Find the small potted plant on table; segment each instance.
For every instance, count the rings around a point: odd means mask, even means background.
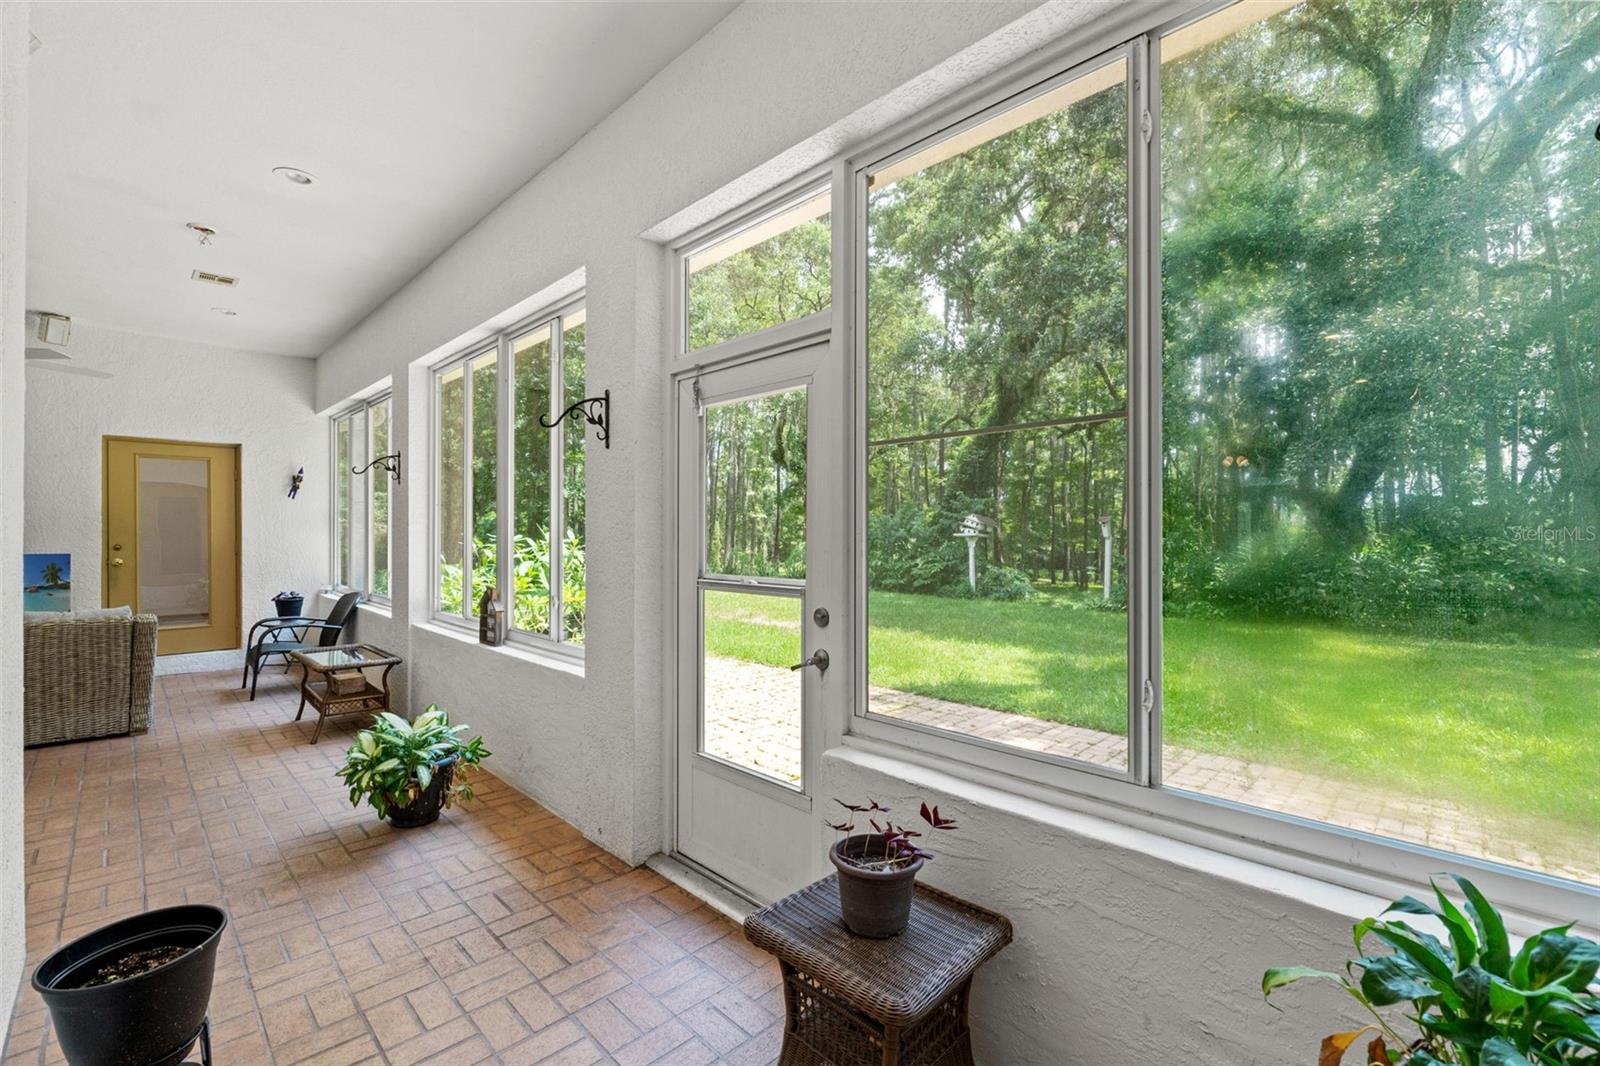
[[[865,806],[834,800],[850,813],[839,823],[826,823],[841,835],[830,850],[829,857],[837,871],[842,918],[847,928],[857,935],[872,938],[888,938],[903,932],[908,925],[917,872],[934,856],[916,844],[922,833],[889,821],[890,808],[870,799]],[[920,805],[920,818],[933,830],[952,831],[958,828],[953,820],[941,817],[937,806]],[[873,832],[855,834],[857,816],[863,817]]]
[[[1335,983],[1372,1015],[1373,1022],[1360,1029],[1332,1034],[1322,1041],[1319,1066],[1334,1066],[1351,1061],[1382,1066],[1579,1066],[1600,1062],[1600,994],[1594,983],[1600,968],[1600,943],[1570,934],[1572,923],[1542,931],[1524,941],[1514,953],[1502,916],[1469,880],[1453,878],[1465,899],[1459,905],[1434,885],[1437,907],[1408,896],[1394,902],[1384,913],[1418,915],[1444,929],[1444,941],[1399,919],[1366,918],[1353,927],[1358,952],[1370,937],[1390,950],[1349,961],[1342,975],[1301,966],[1268,969],[1261,985],[1266,996],[1292,983],[1309,979]],[[1379,1008],[1400,1007],[1387,1016]],[[1345,1052],[1358,1049],[1349,1061]]]
[[[474,798],[467,776],[490,754],[480,737],[467,741],[462,738],[469,726],[451,726],[447,713],[432,704],[412,723],[388,711],[375,716],[373,725],[359,733],[337,775],[348,785],[352,806],[359,806],[363,799],[396,827],[417,827],[437,821],[441,809]]]

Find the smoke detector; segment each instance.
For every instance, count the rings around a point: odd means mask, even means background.
[[[196,269],[190,274],[193,280],[209,283],[228,288],[236,288],[239,282],[237,277],[225,275]]]

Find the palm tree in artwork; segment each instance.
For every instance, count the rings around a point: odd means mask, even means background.
[[[43,566],[42,575],[43,583],[47,586],[56,586],[62,583],[63,573],[59,564],[52,562]]]

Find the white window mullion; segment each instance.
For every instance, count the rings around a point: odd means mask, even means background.
[[[1159,701],[1160,549],[1159,352],[1153,345],[1152,319],[1159,311],[1152,277],[1160,260],[1151,257],[1151,237],[1154,227],[1151,152],[1154,137],[1149,87],[1151,69],[1148,38],[1140,37],[1131,44],[1128,89],[1129,346],[1128,459],[1126,499],[1128,508],[1127,553],[1129,659],[1129,774],[1136,783],[1148,785],[1159,783],[1159,743],[1156,725]]]
[[[507,619],[507,630],[513,616],[515,592],[515,539],[518,531],[515,527],[515,468],[514,459],[515,439],[515,388],[512,346],[508,335],[502,334],[497,341],[497,491],[496,574],[497,594]]]
[[[462,526],[459,532],[462,545],[462,576],[461,617],[466,620],[472,619],[474,609],[472,584],[475,565],[473,536],[474,518],[473,475],[474,416],[473,411],[473,361],[469,358],[462,362],[463,381],[462,478],[463,487],[462,508]]]

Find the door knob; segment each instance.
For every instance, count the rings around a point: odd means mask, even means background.
[[[809,666],[816,666],[820,673],[825,673],[830,663],[829,654],[823,649],[819,649],[807,659],[790,667],[790,671],[796,671]]]
[[[120,567],[124,565],[124,560],[120,557],[113,557],[110,561],[110,565],[114,567]]]

